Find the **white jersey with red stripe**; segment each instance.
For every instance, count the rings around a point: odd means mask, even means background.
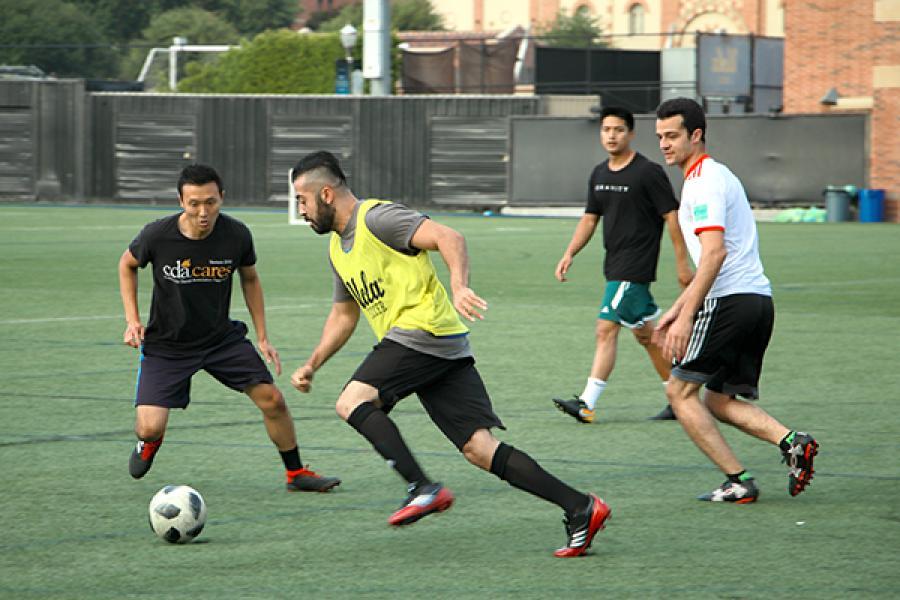
[[[688,169],[682,189],[679,213],[679,221],[688,250],[695,265],[699,264],[701,253],[700,234],[705,231],[716,230],[723,231],[727,256],[707,296],[713,298],[743,293],[750,293],[771,296],[770,282],[765,275],[758,251],[758,234],[752,211],[741,182],[727,167],[704,154]]]

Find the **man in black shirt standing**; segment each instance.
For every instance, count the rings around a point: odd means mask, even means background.
[[[293,421],[283,397],[262,359],[246,336],[248,329],[244,323],[230,320],[229,314],[233,274],[238,271],[243,295],[256,332],[259,351],[281,373],[280,357],[267,338],[262,287],[255,267],[256,257],[251,232],[242,222],[220,212],[224,193],[221,180],[214,168],[195,164],[183,168],[177,186],[181,212],[148,224],[131,243],[119,260],[118,272],[126,322],[123,343],[142,350],[136,388],[136,434],[139,440],[129,459],[129,472],[134,479],[146,475],[162,442],[171,409],[188,407],[191,377],[202,368],[227,387],[247,394],[262,412],[267,433],[280,452],[287,474],[288,491],[327,491],[340,483],[339,478],[323,477],[301,465]],[[137,269],[152,263],[153,288],[149,322],[145,329],[140,317],[137,298]]]
[[[655,281],[663,224],[667,225],[674,249],[679,283],[686,287],[692,276],[687,251],[677,219],[678,202],[663,169],[630,147],[634,134],[634,118],[630,112],[622,108],[608,107],[601,112],[601,141],[610,158],[594,168],[590,178],[587,205],[570,242],[556,269],[556,278],[564,283],[575,256],[590,240],[602,215],[605,253],[604,272],[607,283],[596,326],[596,349],[590,373],[583,392],[572,400],[552,399],[557,408],[583,423],[593,423],[596,403],[603,391],[615,364],[618,334],[622,326],[629,328],[648,354],[655,369],[664,383],[669,380],[670,366],[651,339],[654,327],[652,322],[660,312],[650,292],[650,283]],[[667,405],[653,420],[675,419],[671,407]]]

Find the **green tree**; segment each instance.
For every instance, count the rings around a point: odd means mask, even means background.
[[[344,6],[334,17],[319,24],[317,31],[324,32],[337,32],[347,24],[351,24],[359,30],[361,30],[363,17],[363,6],[361,2],[356,2]]]
[[[116,65],[116,56],[102,30],[95,20],[72,3],[55,0],[0,0],[0,39],[6,47],[0,48],[0,63],[13,64],[36,65],[46,72],[62,77],[104,78],[114,74]]]
[[[169,45],[175,36],[187,37],[189,44],[233,44],[239,41],[240,35],[232,24],[218,15],[196,7],[183,7],[170,10],[155,16],[147,27],[143,30],[141,40],[148,43]]]
[[[134,0],[68,0],[85,10],[93,17],[104,32],[107,38],[116,42],[126,42],[138,36],[141,30],[147,26],[156,8],[153,2],[134,2]]]
[[[255,34],[267,29],[285,27],[291,25],[300,10],[297,0],[94,0],[67,0],[83,8],[92,15],[110,40],[122,42],[138,38],[154,17],[170,10],[181,8],[199,8],[218,15],[233,25],[241,34]]]
[[[430,0],[398,0],[392,3],[392,25],[395,30],[402,31],[441,31],[445,30],[442,16],[435,12]]]
[[[602,35],[602,31],[595,17],[584,11],[578,10],[571,17],[561,10],[557,15],[554,21],[538,29],[538,34],[542,39],[543,43],[550,46],[567,47],[585,47],[590,45],[599,46],[607,45],[602,41],[596,39]]]
[[[440,31],[444,30],[443,17],[435,11],[433,6],[429,0],[392,0],[391,5],[391,28],[396,31],[422,31],[431,30]],[[353,3],[344,7],[337,16],[320,24],[319,31],[338,31],[345,25],[349,23],[360,29],[363,18],[363,3]]]
[[[173,9],[193,6],[213,11],[221,9],[222,0],[66,0],[81,7],[92,15],[104,31],[109,39],[118,42],[125,42],[139,37],[141,32],[147,27],[154,16]],[[206,4],[216,5],[210,8]]]
[[[206,0],[210,6],[204,8],[218,13],[235,26],[241,34],[254,35],[269,29],[274,29],[288,27],[293,23],[300,9],[297,0]]]
[[[239,49],[234,49],[223,55],[214,63],[189,66],[187,77],[180,82],[178,91],[221,93],[301,93],[312,94],[333,93],[334,89],[336,61],[344,56],[344,52],[337,34],[313,34],[301,35],[289,30],[272,30],[260,34],[251,41],[243,43]]]
[[[306,27],[313,31],[318,31],[321,24],[338,16],[340,12],[340,9],[331,10],[313,11],[305,21],[305,27]]]

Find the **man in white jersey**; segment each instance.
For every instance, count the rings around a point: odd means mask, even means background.
[[[654,338],[674,364],[666,394],[683,428],[695,444],[728,476],[725,482],[711,492],[700,496],[699,500],[744,503],[755,502],[760,493],[754,479],[742,465],[722,435],[715,420],[732,425],[750,435],[779,446],[789,469],[788,491],[793,497],[803,491],[813,477],[813,460],[819,446],[810,434],[789,429],[753,403],[738,399],[738,395],[753,401],[758,398],[758,382],[764,355],[773,328],[774,314],[770,284],[764,273],[758,250],[758,237],[752,212],[740,180],[725,166],[715,161],[705,151],[706,118],[700,105],[687,97],[665,101],[657,110],[656,133],[667,164],[680,166],[685,176],[678,217],[689,252],[697,269],[693,280],[659,321]],[[700,387],[707,387],[701,402]]]

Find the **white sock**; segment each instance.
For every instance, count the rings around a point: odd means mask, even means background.
[[[588,378],[583,392],[579,397],[587,406],[590,410],[594,410],[596,403],[606,386],[606,381],[595,378]]]

